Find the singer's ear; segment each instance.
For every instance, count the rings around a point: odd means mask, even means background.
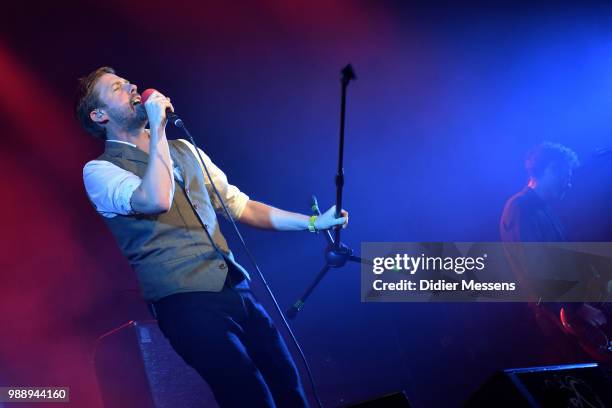
[[[99,124],[103,124],[108,122],[108,116],[106,112],[101,109],[95,109],[90,112],[90,119],[94,122]]]

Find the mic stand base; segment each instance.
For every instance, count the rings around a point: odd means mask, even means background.
[[[328,244],[324,252],[325,264],[308,287],[303,294],[285,313],[290,320],[295,318],[304,305],[308,297],[331,268],[341,268],[348,262],[362,263],[371,265],[372,261],[353,255],[353,250],[340,242],[335,242],[330,231],[326,230],[324,234]],[[312,209],[319,215],[321,215],[316,198],[314,195]]]

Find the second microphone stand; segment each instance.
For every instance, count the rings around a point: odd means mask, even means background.
[[[301,296],[287,311],[287,316],[291,319],[295,318],[304,305],[307,299],[329,270],[331,268],[339,268],[345,265],[349,261],[360,263],[371,264],[372,262],[361,258],[353,254],[353,250],[347,246],[341,243],[341,226],[335,227],[333,236],[329,230],[322,232],[327,242],[327,246],[324,252],[325,256],[325,264]],[[344,145],[345,118],[346,112],[346,91],[350,81],[355,80],[356,76],[351,64],[349,64],[341,70],[341,98],[340,131],[339,150],[337,174],[335,179],[336,189],[336,218],[341,217],[342,203],[342,197],[344,182],[344,171],[343,167]],[[313,195],[312,211],[317,215],[321,215],[317,200]]]

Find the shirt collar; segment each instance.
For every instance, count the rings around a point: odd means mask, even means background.
[[[106,142],[121,143],[134,147],[138,147],[136,145],[125,141],[117,140],[106,140]]]

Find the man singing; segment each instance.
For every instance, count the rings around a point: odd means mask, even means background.
[[[222,213],[222,207],[199,160],[194,146],[185,140],[166,140],[166,109],[174,110],[169,98],[156,91],[143,104],[135,85],[116,75],[112,68],[102,67],[79,80],[75,109],[76,116],[86,131],[92,135],[106,140],[104,154],[86,164],[83,170],[84,183],[89,198],[112,232],[120,248],[137,274],[144,299],[152,305],[160,328],[178,354],[206,380],[221,407],[301,407],[307,404],[295,365],[284,342],[267,313],[254,297],[249,287],[249,273],[235,261],[220,230],[215,212]],[[228,181],[226,175],[200,150],[211,178],[233,218],[254,227],[284,231],[299,230],[317,231],[348,224],[348,214],[344,209],[336,219],[334,206],[317,218],[285,211],[252,200]]]

